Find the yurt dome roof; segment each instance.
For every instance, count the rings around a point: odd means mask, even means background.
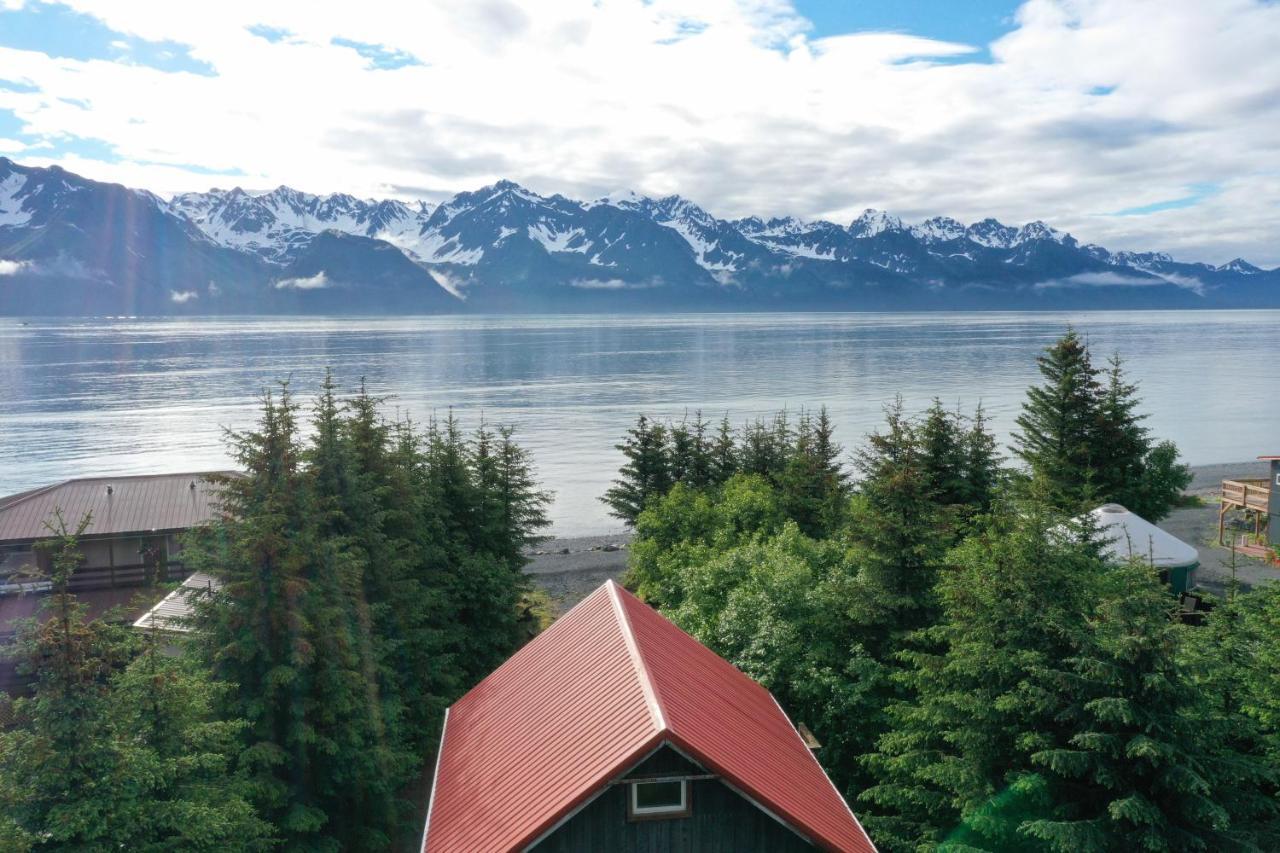
[[[1195,548],[1132,512],[1120,504],[1111,503],[1103,505],[1089,513],[1099,531],[1099,538],[1104,543],[1104,552],[1117,562],[1125,562],[1132,558],[1150,561],[1157,567],[1166,568],[1192,565],[1199,562],[1199,555]]]

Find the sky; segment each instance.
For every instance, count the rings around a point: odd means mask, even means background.
[[[1015,225],[1037,218],[1107,248],[1168,251],[1178,259],[1220,263],[1240,256],[1267,267],[1280,265],[1280,3],[1275,0],[741,0],[370,0],[342,3],[301,0],[190,2],[167,0],[0,0],[0,155],[167,194],[216,186],[266,190],[282,183],[311,192],[438,201],[506,177],[540,192],[590,199],[625,188],[652,195],[680,193],[720,217],[792,215],[847,223],[866,207],[887,209],[911,222],[942,214],[968,222],[991,216]]]

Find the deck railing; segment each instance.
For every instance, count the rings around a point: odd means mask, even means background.
[[[1224,505],[1231,505],[1244,509],[1266,513],[1269,505],[1269,481],[1265,479],[1248,479],[1244,480],[1222,480],[1222,501]]]

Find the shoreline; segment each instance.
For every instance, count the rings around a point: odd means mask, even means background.
[[[619,580],[626,569],[633,532],[620,529],[590,535],[554,536],[528,550],[531,559],[524,571],[551,598],[556,614],[562,613],[607,579]],[[1158,525],[1199,549],[1201,554],[1200,585],[1219,595],[1225,590],[1231,573],[1226,564],[1229,552],[1209,540],[1216,535],[1217,504],[1207,503],[1203,506],[1177,509]],[[1223,479],[1267,478],[1269,469],[1267,463],[1254,460],[1190,466],[1193,479],[1184,493],[1205,499],[1216,496]],[[1254,586],[1280,577],[1280,571],[1254,560],[1238,557],[1236,571],[1237,578],[1244,586]]]

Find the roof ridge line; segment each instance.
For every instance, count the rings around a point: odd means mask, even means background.
[[[70,478],[15,494],[0,499],[0,510],[8,509],[12,507],[44,494],[73,482]]]
[[[612,604],[640,685],[644,694],[652,722],[659,732],[667,732],[667,726],[663,710],[637,642],[625,607],[621,599],[618,585],[610,578],[607,583]]]

